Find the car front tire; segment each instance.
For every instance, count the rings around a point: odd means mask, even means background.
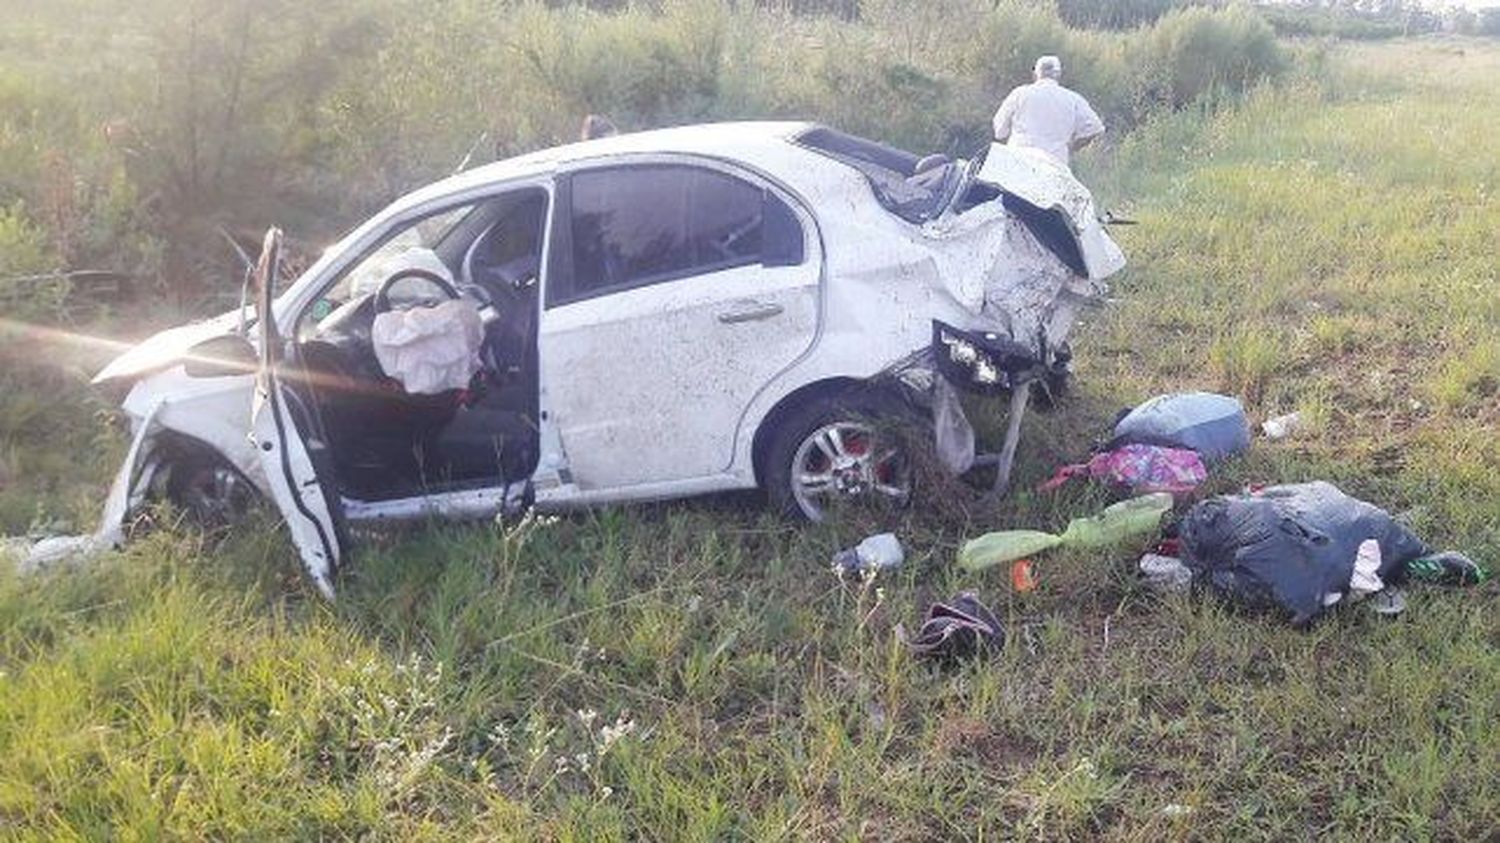
[[[163,475],[160,494],[186,515],[191,522],[205,528],[213,529],[233,526],[243,521],[251,510],[260,505],[260,495],[256,488],[244,475],[207,447],[194,444],[182,443],[174,446],[163,463]]]

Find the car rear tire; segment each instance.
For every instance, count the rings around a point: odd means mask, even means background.
[[[878,392],[850,392],[813,399],[779,420],[766,447],[762,476],[769,503],[780,513],[793,519],[816,522],[827,520],[838,508],[852,505],[867,509],[902,508],[910,502],[914,485],[908,431],[916,415],[898,399]]]

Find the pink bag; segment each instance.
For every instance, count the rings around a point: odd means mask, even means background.
[[[1206,468],[1196,451],[1144,444],[1130,444],[1096,455],[1087,463],[1060,467],[1052,478],[1039,487],[1039,491],[1053,491],[1074,477],[1085,476],[1105,479],[1114,484],[1126,487],[1137,493],[1162,492],[1180,494],[1192,491],[1206,479]]]

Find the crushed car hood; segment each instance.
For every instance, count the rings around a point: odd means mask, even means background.
[[[122,380],[134,380],[175,365],[183,360],[191,349],[205,340],[234,333],[240,325],[240,310],[235,310],[213,318],[168,329],[151,336],[113,360],[95,375],[92,381],[95,385]]]
[[[1112,275],[1124,266],[1126,261],[1122,251],[1105,232],[1097,214],[1092,194],[1068,169],[1040,152],[1014,148],[998,143],[992,145],[974,180],[997,188],[1041,209],[1059,211],[1068,221],[1090,279],[1098,281]]]

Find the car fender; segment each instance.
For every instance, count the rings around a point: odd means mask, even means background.
[[[772,412],[787,398],[818,383],[832,381],[863,381],[876,376],[930,344],[933,319],[988,330],[1004,329],[986,316],[978,305],[970,309],[944,280],[941,261],[929,250],[915,243],[887,242],[844,260],[837,275],[824,284],[824,316],[812,349],[768,383],[754,398],[741,418],[733,470],[743,481],[754,479],[754,439]]]
[[[123,404],[124,410],[134,418],[140,418],[147,409],[158,405],[153,422],[162,432],[169,431],[196,440],[215,452],[253,484],[258,491],[269,500],[269,487],[250,433],[250,412],[255,376],[247,374],[208,378],[189,377],[180,365],[139,381],[128,394]]]
[[[911,229],[906,237],[858,237],[863,248],[828,253],[831,277],[824,285],[825,316],[812,349],[768,384],[745,411],[736,442],[735,475],[753,477],[755,463],[754,438],[783,400],[822,382],[861,381],[876,377],[930,346],[934,319],[970,330],[1003,333],[1042,356],[1065,341],[1081,305],[1099,293],[1098,282],[1075,275],[1041,245],[997,203],[924,230]],[[845,235],[878,234],[882,231],[844,230]]]

